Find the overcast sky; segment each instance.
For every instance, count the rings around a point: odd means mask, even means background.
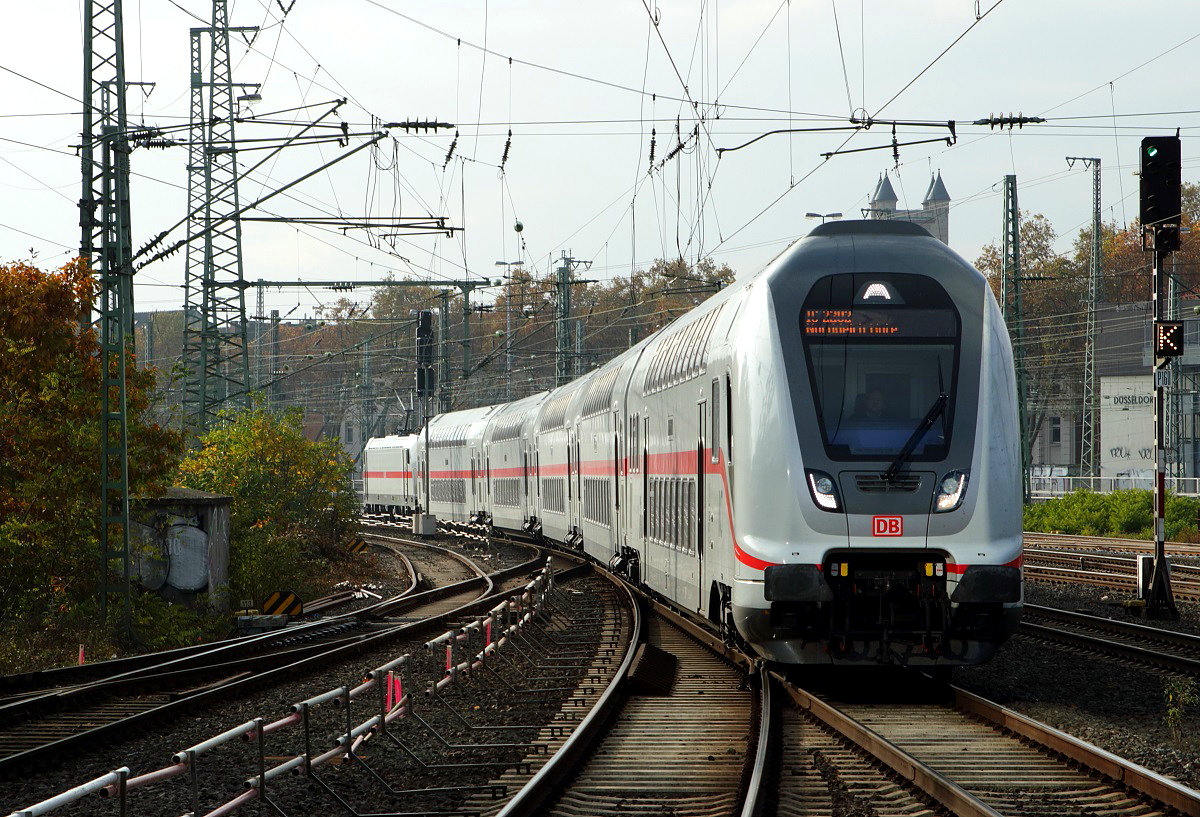
[[[260,83],[262,99],[245,113],[274,121],[303,122],[348,99],[328,121],[346,122],[352,135],[377,130],[381,122],[433,120],[455,124],[455,129],[407,134],[401,130],[270,201],[261,216],[446,216],[461,234],[394,238],[283,223],[247,222],[243,230],[246,280],[374,280],[390,273],[442,280],[493,278],[504,271],[495,262],[523,261],[542,274],[565,252],[592,264],[589,278],[625,275],[660,258],[711,256],[742,274],[752,273],[816,224],[805,212],[860,214],[882,173],[888,171],[903,208],[919,208],[931,175],[940,172],[951,198],[950,245],[970,261],[1001,236],[1003,176],[1018,176],[1020,209],[1050,217],[1064,253],[1091,218],[1092,173],[1066,156],[1101,158],[1104,218],[1123,224],[1136,219],[1138,146],[1141,136],[1182,131],[1185,181],[1195,181],[1200,107],[1193,80],[1200,55],[1200,4],[1187,0],[1138,4],[1109,0],[759,0],[560,2],[341,0],[230,0],[230,25],[260,27],[252,43],[236,34],[231,44],[235,82]],[[9,3],[0,48],[0,260],[34,259],[43,267],[58,266],[77,252],[83,45],[81,0]],[[211,4],[197,0],[124,0],[127,80],[155,84],[129,88],[131,123],[175,128],[189,120],[189,30],[212,18]],[[132,196],[134,247],[185,218],[188,152],[175,148],[134,151]],[[244,204],[345,154],[363,139],[352,137],[348,149],[332,144],[289,149],[253,173],[239,188]],[[184,254],[178,253],[138,272],[135,298],[138,311],[180,308]],[[903,146],[893,158],[891,122],[956,122],[957,141]],[[293,288],[269,292],[265,306],[301,317],[344,293]],[[1049,122],[1001,132],[969,123],[1001,112],[1045,117]],[[774,130],[847,127],[852,114],[878,121],[872,128],[769,135],[740,150],[717,154]],[[283,125],[239,124],[239,139],[278,139],[294,132]],[[944,139],[946,127],[898,126],[900,142]],[[243,169],[262,158],[262,150],[240,156]],[[367,289],[346,296],[366,304]]]

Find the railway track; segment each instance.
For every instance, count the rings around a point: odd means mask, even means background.
[[[1032,532],[1027,531],[1024,534],[1024,544],[1027,549],[1031,547],[1052,550],[1108,551],[1116,553],[1153,554],[1155,544],[1149,540],[1114,537],[1086,536],[1071,534]],[[1167,556],[1200,559],[1200,545],[1175,542],[1165,542]]]
[[[365,776],[369,788],[378,788],[383,774],[395,779],[398,767],[413,766],[420,778],[447,773],[457,780],[491,769],[516,771],[518,788],[547,757],[544,744],[523,738],[530,705],[553,699],[569,686],[574,690],[559,707],[555,722],[542,727],[549,739],[561,741],[587,712],[596,694],[622,665],[628,639],[629,617],[613,599],[612,586],[604,580],[577,578],[589,572],[576,567],[560,573],[577,576],[567,589],[557,588],[550,570],[521,585],[525,593],[503,599],[486,615],[459,615],[454,627],[415,652],[397,657],[393,649],[386,664],[368,672],[366,681],[336,688],[292,705],[292,714],[278,720],[259,718],[174,752],[172,764],[160,770],[122,771],[123,782],[109,775],[92,782],[113,797],[128,795],[131,809],[120,814],[203,812],[269,796],[272,804],[288,813],[310,813],[315,795],[349,782],[355,796],[361,795],[364,783],[344,780],[348,776]],[[416,798],[444,796],[448,790],[502,792],[509,783],[491,784],[485,777],[465,785],[398,792],[385,784],[373,807],[395,812],[398,797],[410,808]],[[489,710],[512,725],[468,724]],[[244,793],[220,805],[239,780],[250,780]],[[516,697],[497,707],[493,694],[508,687]],[[533,603],[544,595],[556,598],[557,613]],[[286,752],[333,745],[334,749],[289,756]],[[512,758],[513,750],[528,749],[531,759]],[[359,669],[349,669],[349,678],[360,679]],[[72,814],[97,814],[89,808]],[[551,642],[539,644],[539,633]],[[302,769],[300,780],[290,775]]]
[[[1134,662],[1161,670],[1200,676],[1200,636],[1059,609],[1026,604],[1020,634],[1041,640]]]
[[[411,703],[410,713],[435,722],[429,707],[457,706],[468,719],[481,705],[522,711],[511,725],[444,727],[448,755],[472,761],[452,775],[456,786],[392,790],[355,804],[359,812],[445,811],[449,789],[457,789],[454,812],[513,816],[525,814],[873,814],[1042,815],[1106,813],[1115,815],[1200,814],[1200,794],[957,689],[948,701],[926,692],[900,701],[876,687],[867,702],[799,688],[781,678],[750,675],[752,662],[695,625],[673,620],[670,610],[655,605],[642,623],[593,584],[571,591],[580,610],[568,616],[556,614],[537,624],[550,641],[513,644],[535,664],[505,682],[543,691],[572,687],[550,712],[538,714],[527,690],[514,699],[495,699],[497,666],[488,660],[472,665],[468,622],[431,643],[434,659],[459,640],[467,644],[448,665],[444,678],[426,692],[439,704]],[[380,776],[391,744],[368,729],[359,763],[344,764],[341,778],[368,764]],[[303,807],[306,786],[275,795],[285,807]],[[414,718],[402,718],[410,753],[423,733]],[[466,687],[452,684],[450,664],[461,668]],[[424,776],[437,767],[436,753],[421,760]],[[573,638],[579,628],[589,631],[587,646]],[[412,758],[402,752],[391,764],[411,765]],[[467,773],[466,767],[492,768],[483,776]],[[637,660],[632,644],[647,641]],[[444,697],[434,691],[444,682],[450,685]],[[349,731],[339,747],[354,742]]]
[[[570,751],[559,753],[500,814],[509,815],[538,814],[552,815],[673,814],[703,816],[733,814],[745,796],[754,765],[760,707],[757,693],[747,681],[745,667],[733,666],[723,653],[715,652],[711,636],[672,616],[663,608],[658,608],[634,627],[643,629],[645,642],[631,660],[624,689],[607,695],[590,717],[592,728],[582,729]]]
[[[762,706],[772,715],[761,719],[744,664],[731,665],[718,657],[729,650],[701,637],[661,637],[665,622],[645,624],[652,643],[676,657],[680,680],[693,673],[708,679],[699,686],[684,684],[662,697],[630,691],[607,724],[570,753],[548,762],[537,779],[503,808],[481,809],[483,814],[524,815],[694,814],[698,815],[919,814],[1025,817],[1066,814],[1163,815],[1177,813],[1200,814],[1199,793],[964,691],[936,685],[893,680],[867,690],[867,701],[839,699],[833,692],[813,693],[775,674],[765,688],[780,687]],[[708,703],[720,703],[720,717],[714,717]]]
[[[8,700],[0,706],[0,775],[65,752],[230,695],[241,694],[247,688],[286,678],[306,667],[350,658],[398,636],[404,629],[419,626],[438,628],[451,613],[490,595],[523,586],[527,576],[544,564],[540,558],[493,575],[459,555],[440,549],[443,559],[454,566],[436,569],[437,574],[459,580],[420,592],[412,592],[339,617],[192,651],[159,657],[159,663],[115,663],[107,677],[61,685],[45,690],[9,688]],[[61,684],[71,675],[61,671],[52,677]],[[88,666],[88,673],[104,672],[104,664]]]
[[[826,747],[823,779],[844,786],[862,813],[909,813],[923,801],[926,809],[967,817],[1039,817],[1070,814],[1159,815],[1200,813],[1199,793],[960,689],[950,689],[950,701],[911,700],[885,703],[838,700],[789,686],[785,689],[794,706],[804,713],[810,729],[817,723],[875,761],[865,767],[853,761],[848,769],[834,762],[842,749]],[[801,814],[782,798],[776,814]],[[902,810],[893,810],[899,801],[910,803]],[[899,792],[895,784],[897,778],[906,781]]]
[[[1138,560],[1153,553],[1153,543],[1137,540],[1031,533],[1025,533],[1024,559],[1025,580],[1058,584],[1107,587],[1132,596],[1138,595]],[[1175,598],[1200,603],[1200,565],[1195,562],[1200,550],[1197,546],[1168,542],[1167,553],[1171,561],[1172,590]]]

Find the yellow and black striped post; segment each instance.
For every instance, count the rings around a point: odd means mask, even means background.
[[[298,616],[303,614],[303,603],[296,593],[288,591],[274,591],[266,598],[261,607],[263,614],[270,615],[281,615]]]

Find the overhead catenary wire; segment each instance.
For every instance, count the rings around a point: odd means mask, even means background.
[[[697,230],[701,228],[701,222],[697,220],[691,222],[692,227]],[[686,247],[688,245],[689,233],[685,233],[683,243]],[[678,197],[675,197],[675,206],[678,206]],[[266,40],[260,42],[260,45],[266,45]],[[727,244],[720,248],[724,249],[728,248],[729,244]],[[442,148],[444,149],[445,146],[443,142]],[[332,234],[328,237],[332,238]],[[444,263],[440,261],[436,263]],[[264,5],[269,5],[268,3]],[[792,106],[788,106],[789,108]]]

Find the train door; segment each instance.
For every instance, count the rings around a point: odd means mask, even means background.
[[[620,552],[621,542],[620,536],[621,530],[621,492],[624,482],[624,477],[622,470],[620,446],[622,429],[620,412],[613,412],[612,416],[613,426],[613,443],[612,512],[611,537],[610,541],[613,554]]]
[[[582,483],[582,471],[580,430],[577,425],[573,441],[574,453],[574,479],[575,483],[574,492],[575,502],[570,508],[572,524],[582,537],[583,525],[583,513],[584,501]],[[582,541],[576,543],[582,548]]]
[[[696,470],[696,485],[694,502],[688,510],[688,514],[694,514],[694,538],[693,543],[697,557],[697,610],[703,610],[707,600],[705,575],[704,574],[706,536],[705,525],[705,499],[706,439],[708,424],[708,405],[703,399],[698,402],[698,431],[695,466]]]
[[[640,450],[642,477],[642,532],[643,542],[647,542],[650,535],[649,525],[650,511],[650,484],[649,451],[648,453],[650,426],[649,415],[643,419],[641,450]]]
[[[415,485],[415,476],[411,461],[411,450],[405,449],[403,454],[404,458],[404,462],[402,470],[402,494],[401,505],[406,508],[416,504],[415,501],[416,492]]]
[[[479,504],[477,500],[477,454],[472,450],[469,457],[470,479],[471,487],[468,507],[464,508],[464,512],[471,515],[477,509]]]
[[[532,498],[529,485],[529,475],[530,471],[529,454],[528,446],[522,441],[520,441],[521,482],[522,500],[521,504],[522,522],[527,521],[529,516],[533,515],[532,506]]]
[[[568,426],[565,435],[565,448],[566,470],[564,479],[563,492],[565,496],[565,504],[559,509],[563,514],[561,535],[564,540],[569,536],[575,523],[575,482],[574,478],[576,463],[576,454],[573,430]]]

